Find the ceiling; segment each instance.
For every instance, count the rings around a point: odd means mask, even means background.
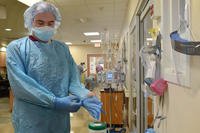
[[[55,38],[64,42],[71,42],[74,44],[89,44],[91,39],[102,39],[103,43],[106,41],[118,42],[122,29],[123,24],[127,11],[128,4],[128,0],[46,0],[53,2],[59,9],[61,13],[62,17],[62,21]],[[27,6],[21,3],[16,0],[0,0],[0,4],[6,7],[7,19],[0,19],[0,43],[7,43],[14,39],[22,37],[29,34],[28,33],[24,26],[23,14]],[[84,36],[82,32],[95,32],[100,32],[100,36],[88,37]],[[6,28],[10,28],[13,30],[8,32],[4,30]]]

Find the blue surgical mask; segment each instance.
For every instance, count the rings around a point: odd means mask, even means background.
[[[46,26],[42,27],[36,27],[32,28],[32,31],[35,36],[42,41],[48,41],[52,38],[56,31],[55,28],[49,27],[50,26]]]

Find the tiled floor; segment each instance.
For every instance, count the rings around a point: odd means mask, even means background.
[[[71,133],[80,133],[81,130],[81,133],[89,133],[88,128],[89,121],[90,122],[94,121],[93,120],[91,116],[89,114],[85,109],[81,108],[78,112],[73,114],[73,117],[71,117]],[[9,99],[7,98],[0,98],[0,133],[14,133],[14,132],[11,121],[11,114],[9,110]],[[98,88],[94,89],[94,93],[95,92],[97,96],[100,96],[100,93]]]
[[[80,133],[80,130],[83,133],[88,133],[88,126],[87,126],[89,122],[93,121],[93,119],[89,116],[88,112],[86,112],[82,107],[78,112],[73,114],[73,117],[71,117],[71,133]],[[0,98],[0,133],[14,133],[14,132],[11,121],[11,114],[9,110],[9,99],[7,98]]]
[[[0,98],[0,132],[3,133],[14,133],[14,132],[11,122],[11,114],[9,110],[9,99],[7,98]]]

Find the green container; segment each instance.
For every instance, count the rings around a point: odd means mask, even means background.
[[[106,124],[101,122],[90,122],[88,126],[90,133],[106,133]]]

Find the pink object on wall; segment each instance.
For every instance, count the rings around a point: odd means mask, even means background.
[[[159,80],[155,80],[150,86],[153,92],[154,91],[157,95],[162,96],[167,88],[168,88],[168,84],[166,80],[162,79],[157,79]]]

